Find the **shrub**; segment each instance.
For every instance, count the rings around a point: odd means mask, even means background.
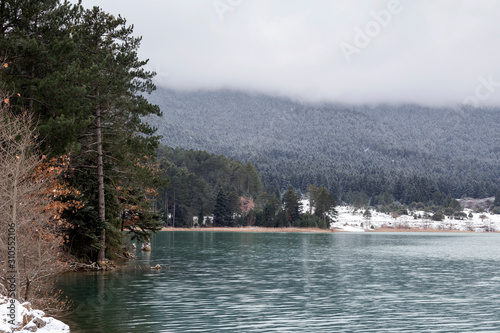
[[[320,218],[314,215],[308,213],[304,213],[301,219],[293,223],[297,226],[304,228],[315,228],[317,227],[322,228],[326,228],[324,221]]]
[[[450,207],[448,207],[444,209],[444,215],[449,216],[453,215],[454,213],[454,209]]]
[[[435,221],[443,221],[445,217],[443,213],[444,212],[438,211],[432,216],[432,220]]]
[[[454,214],[454,218],[457,220],[463,220],[467,218],[467,214],[463,212],[459,212]]]

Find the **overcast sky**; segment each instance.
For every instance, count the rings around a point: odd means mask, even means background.
[[[136,34],[144,37],[139,56],[150,59],[150,67],[158,73],[157,85],[180,89],[207,89],[230,88],[284,95],[300,99],[355,103],[390,102],[413,102],[427,104],[454,104],[466,102],[477,105],[500,105],[500,0],[372,0],[103,0],[82,0],[85,7],[96,5],[113,14],[122,14],[130,24],[134,24]]]

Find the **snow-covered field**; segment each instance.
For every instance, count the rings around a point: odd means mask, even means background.
[[[394,218],[389,214],[381,213],[371,210],[372,218],[366,218],[363,216],[364,210],[356,210],[350,206],[338,206],[336,208],[339,213],[335,223],[331,223],[333,228],[343,229],[346,231],[363,231],[366,229],[372,229],[389,228],[410,228],[429,229],[470,231],[483,232],[488,230],[495,231],[500,231],[500,215],[496,215],[487,213],[476,213],[472,212],[473,217],[462,220],[457,220],[446,217],[443,221],[437,222],[430,219],[420,218],[414,219],[413,214],[414,213],[418,216],[425,216],[425,211],[417,211],[409,215],[404,215]],[[464,208],[464,212],[468,216],[471,210]],[[483,215],[487,217],[483,220],[479,217]]]
[[[500,231],[500,215],[485,213],[475,213],[473,210],[465,208],[463,211],[468,217],[470,212],[474,217],[461,220],[450,219],[448,216],[442,222],[433,221],[429,218],[420,218],[414,219],[413,214],[420,216],[425,216],[425,211],[414,211],[407,215],[402,215],[394,219],[391,214],[380,213],[371,208],[371,218],[365,218],[363,214],[365,210],[361,209],[356,210],[353,206],[337,206],[338,215],[335,222],[331,224],[332,228],[339,229],[345,231],[362,232],[366,230],[385,228],[405,229],[412,228],[425,229],[448,230],[471,231],[479,232],[492,231]],[[301,200],[303,212],[309,212],[309,201],[306,199]],[[479,217],[485,215],[484,221]],[[432,216],[432,212],[428,215]]]
[[[20,304],[17,300],[15,303],[11,303],[7,297],[0,295],[0,333],[23,332],[55,333],[69,333],[70,329],[69,326],[60,321],[50,317],[45,317],[45,313],[43,311],[31,309],[30,303],[26,303]],[[13,318],[10,317],[11,309],[14,305],[16,308],[17,319],[13,321],[13,324],[8,322]]]

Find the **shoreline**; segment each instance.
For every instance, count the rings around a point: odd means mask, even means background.
[[[285,227],[279,228],[257,227],[217,227],[195,228],[180,228],[164,227],[159,231],[186,231],[209,232],[225,232],[268,233],[346,233],[351,231],[345,231],[341,229],[331,229],[309,228]],[[465,231],[450,229],[452,230],[443,230],[428,228],[429,229],[411,228],[406,229],[402,228],[378,228],[380,229],[365,230],[364,232],[370,233],[385,232],[427,232],[450,233],[476,233],[473,231]]]
[[[245,232],[249,233],[254,232],[263,232],[300,233],[331,233],[335,231],[329,229],[311,228],[300,228],[294,227],[284,228],[286,227],[280,228],[254,227],[217,227],[195,228],[180,228],[164,227],[159,231],[187,231],[210,232]]]

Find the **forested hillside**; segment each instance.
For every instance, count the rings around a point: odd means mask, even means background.
[[[281,196],[279,192],[270,194],[262,191],[263,185],[255,168],[250,162],[243,164],[236,160],[202,151],[187,150],[162,146],[158,151],[160,167],[168,181],[168,185],[160,189],[157,204],[158,211],[167,226],[178,227],[193,227],[196,221],[196,226],[218,226],[231,227],[235,226],[296,227],[314,227],[327,228],[332,219],[336,214],[335,208],[336,200],[325,188],[310,185],[307,190],[311,208],[308,213],[302,214],[300,197],[291,187]]]
[[[164,176],[168,181],[168,186],[159,189],[158,208],[166,224],[173,226],[192,226],[193,221],[192,217],[197,215],[200,223],[204,221],[204,216],[213,214],[216,206],[221,204],[222,196],[224,197],[224,208],[232,221],[232,215],[242,213],[242,197],[254,201],[261,193],[263,185],[254,166],[248,162],[244,165],[239,162],[220,155],[209,154],[205,151],[195,151],[161,146],[158,152],[161,170],[164,170]]]
[[[406,203],[432,200],[448,194],[458,198],[465,196],[480,197],[492,196],[496,193],[500,174],[500,110],[467,108],[463,107],[433,108],[416,105],[374,105],[306,104],[283,98],[232,91],[205,91],[187,92],[159,89],[150,98],[151,102],[160,106],[164,116],[149,119],[159,128],[158,134],[163,135],[162,143],[171,146],[206,150],[245,161],[251,161],[258,169],[269,190],[285,190],[290,185],[304,192],[309,184],[324,185],[338,198],[347,201],[371,199],[376,204],[380,194],[387,192],[396,200]]]

